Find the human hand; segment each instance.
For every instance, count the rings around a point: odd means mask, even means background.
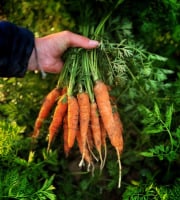
[[[66,50],[70,47],[79,47],[87,49],[92,49],[98,47],[99,43],[99,42],[94,40],[90,40],[89,38],[76,34],[69,31],[62,31],[62,32],[51,34],[47,36],[39,38],[35,38],[35,44],[37,51],[37,58],[36,60],[35,49],[33,51],[30,57],[28,65],[28,70],[43,70],[44,72],[53,73],[59,73],[61,70],[63,66],[63,62],[61,58],[61,57]]]

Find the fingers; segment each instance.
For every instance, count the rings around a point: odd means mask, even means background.
[[[92,40],[88,38],[81,35],[76,34],[69,31],[65,31],[61,32],[61,37],[63,36],[65,40],[63,41],[66,41],[66,46],[67,48],[72,47],[79,47],[87,49],[90,49],[95,48],[99,46],[99,42],[95,40]]]
[[[60,73],[62,69],[64,64],[62,60],[58,60],[52,65],[42,65],[43,71],[48,72],[46,73],[51,73],[55,74]]]

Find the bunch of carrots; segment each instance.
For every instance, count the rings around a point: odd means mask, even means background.
[[[111,70],[115,74],[111,65],[110,66],[111,60],[103,50],[99,47],[98,49],[89,50],[81,49],[69,49],[66,55],[64,66],[59,78],[57,85],[47,95],[41,107],[34,126],[34,131],[32,135],[33,138],[38,138],[43,122],[49,115],[54,108],[52,119],[49,126],[48,143],[47,151],[49,151],[53,142],[60,130],[63,130],[64,151],[66,156],[68,156],[73,147],[77,145],[82,157],[79,163],[79,167],[86,165],[88,171],[94,171],[94,161],[100,161],[100,170],[102,171],[106,161],[107,153],[107,139],[109,139],[110,143],[116,150],[119,169],[119,176],[118,187],[121,187],[121,163],[120,159],[123,149],[123,128],[115,98],[111,94],[112,81],[108,83],[107,70]],[[102,34],[103,26],[108,17],[105,17],[96,29],[86,25],[85,28],[81,28],[82,34],[88,36],[93,34],[97,35]],[[104,67],[102,60],[102,57],[107,59]],[[106,67],[109,63],[109,68]]]
[[[115,98],[110,95],[111,87],[105,83],[99,74],[97,63],[95,64],[94,60],[96,60],[96,50],[88,51],[80,49],[81,50],[74,50],[74,55],[71,53],[67,63],[65,63],[63,71],[60,75],[57,86],[48,93],[41,107],[34,126],[33,138],[38,138],[44,120],[49,116],[50,112],[54,109],[52,119],[49,126],[48,143],[47,151],[49,151],[53,142],[60,130],[63,130],[64,150],[66,156],[68,156],[71,150],[76,143],[82,156],[79,166],[81,167],[87,164],[87,168],[93,172],[94,168],[94,160],[100,160],[100,171],[104,167],[107,155],[107,138],[109,138],[110,143],[115,149],[117,154],[119,166],[119,179],[118,188],[121,184],[121,167],[120,156],[123,150],[123,127],[116,103]],[[98,158],[96,155],[98,152]]]

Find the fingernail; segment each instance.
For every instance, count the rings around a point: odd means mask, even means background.
[[[100,44],[98,41],[94,40],[90,40],[89,43],[90,46],[95,47],[99,46]]]

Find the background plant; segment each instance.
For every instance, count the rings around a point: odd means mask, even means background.
[[[95,173],[95,177],[81,171],[76,167],[79,160],[78,154],[75,149],[68,159],[64,158],[61,136],[58,143],[54,144],[54,148],[49,156],[45,154],[46,141],[42,139],[33,147],[35,151],[32,163],[28,163],[30,142],[26,137],[32,132],[32,127],[40,105],[45,95],[57,82],[57,76],[48,75],[46,80],[42,80],[39,74],[28,73],[23,79],[0,79],[0,104],[1,138],[3,142],[0,146],[3,151],[1,155],[1,173],[6,177],[16,177],[24,182],[29,194],[34,194],[40,190],[47,179],[52,181],[46,185],[53,185],[56,189],[50,191],[55,194],[57,199],[107,199],[111,198],[118,199],[122,196],[122,199],[179,199],[180,194],[179,185],[179,173],[178,168],[180,164],[179,155],[180,89],[179,56],[179,3],[175,0],[168,1],[164,0],[143,1],[135,3],[129,0],[124,0],[113,14],[110,23],[106,25],[113,43],[118,41],[121,46],[122,61],[125,71],[120,85],[114,87],[112,93],[116,96],[124,126],[125,149],[122,158],[123,173],[121,190],[117,190],[116,185],[118,176],[116,166],[114,150],[110,148],[110,155],[107,159],[107,164],[102,175]],[[83,5],[86,1],[57,1],[53,0],[42,3],[38,1],[12,1],[3,1],[3,13],[7,19],[30,29],[40,36],[67,28],[77,32],[81,32],[78,28],[81,23],[78,17]],[[114,6],[114,2],[110,0],[106,1],[90,1],[90,8],[87,13],[91,11],[97,21],[100,17]],[[0,188],[7,196],[13,182],[7,181],[3,187],[2,183]],[[42,138],[47,135],[48,119],[43,127]],[[35,184],[28,186],[29,181],[30,180]],[[14,197],[22,199],[13,192]],[[30,178],[29,170],[33,174]],[[3,121],[8,118],[8,122]]]

